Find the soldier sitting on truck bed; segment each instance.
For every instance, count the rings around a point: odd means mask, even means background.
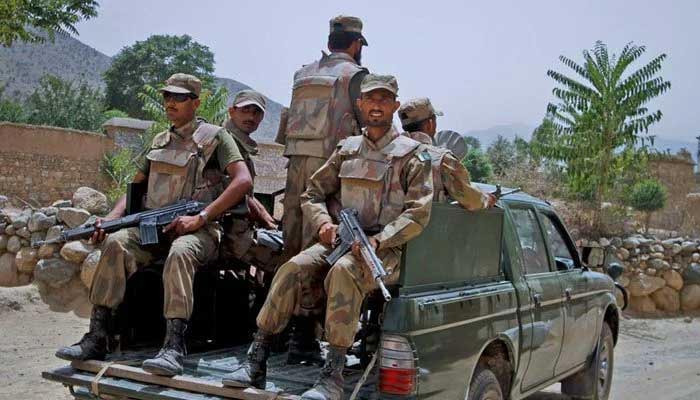
[[[172,124],[169,129],[155,136],[149,150],[137,161],[138,171],[134,178],[135,183],[148,182],[145,208],[152,209],[162,207],[183,199],[193,199],[210,203],[199,215],[178,217],[163,230],[172,240],[149,246],[141,246],[139,227],[125,228],[109,235],[104,242],[101,258],[96,268],[89,298],[93,306],[89,332],[75,345],[59,349],[55,356],[68,360],[104,359],[107,352],[108,322],[115,308],[123,301],[128,277],[160,256],[167,256],[163,269],[164,299],[164,311],[167,329],[163,346],[155,358],[143,362],[143,369],[155,374],[172,376],[182,372],[182,362],[185,351],[184,335],[193,307],[193,282],[195,271],[216,256],[222,233],[218,223],[213,221],[226,210],[241,202],[252,187],[252,180],[237,146],[225,129],[204,122],[194,117],[200,102],[201,81],[194,76],[179,73],[171,76],[160,90],[167,117]],[[95,223],[97,228],[102,221],[119,218],[125,214],[126,200],[124,195],[107,216]],[[222,186],[214,183],[225,173],[232,179],[222,192],[214,189]],[[91,240],[99,242],[105,239],[105,231],[99,228]]]
[[[393,115],[401,104],[396,99],[398,87],[395,77],[369,74],[362,81],[360,98],[357,103],[366,126],[361,136],[349,137],[340,142],[328,161],[310,178],[309,186],[302,196],[304,217],[315,227],[319,242],[295,256],[281,267],[275,276],[269,293],[257,320],[258,328],[244,365],[222,379],[224,385],[265,387],[266,367],[272,336],[283,330],[297,307],[318,307],[318,304],[304,304],[310,298],[299,295],[302,284],[316,284],[317,302],[322,304],[325,287],[326,303],[325,335],[330,345],[326,360],[314,387],[302,395],[302,399],[340,399],[343,392],[343,371],[348,348],[352,345],[358,326],[358,320],[363,298],[378,286],[362,261],[357,247],[329,267],[324,258],[333,250],[338,228],[333,222],[326,205],[327,198],[340,194],[341,207],[358,209],[360,222],[377,254],[389,274],[388,283],[397,281],[402,245],[419,234],[428,223],[433,196],[430,155],[424,145],[398,133],[392,126]]]
[[[493,206],[496,201],[495,196],[484,192],[470,183],[470,174],[449,149],[436,146],[434,139],[437,129],[437,116],[443,115],[441,111],[436,111],[428,98],[416,98],[402,104],[398,111],[399,117],[406,135],[411,138],[428,146],[428,150],[431,156],[431,160],[433,176],[434,201],[444,202],[448,197],[456,201],[463,207],[469,210],[476,210]]]

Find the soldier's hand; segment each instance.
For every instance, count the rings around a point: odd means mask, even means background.
[[[162,230],[165,233],[171,232],[178,236],[183,235],[187,233],[193,232],[199,229],[205,225],[205,222],[203,218],[197,215],[198,216],[181,216],[176,218]]]
[[[488,199],[487,204],[487,208],[490,208],[494,206],[498,199],[493,194],[489,193],[487,193]]]
[[[362,255],[360,249],[360,242],[358,241],[354,241],[351,248],[352,254],[359,259],[363,260]],[[379,243],[376,239],[372,237],[368,237],[370,244],[375,252],[376,252]]]
[[[96,218],[96,220],[94,224],[95,230],[91,236],[90,240],[93,244],[97,244],[101,243],[105,239],[107,235],[105,231],[101,227],[102,222],[109,221],[117,218],[109,216],[104,217],[100,217]]]
[[[334,246],[337,234],[338,225],[328,222],[324,223],[319,230],[319,239],[321,243],[326,245],[332,247]]]

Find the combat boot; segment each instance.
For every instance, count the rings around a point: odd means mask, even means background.
[[[187,328],[187,321],[183,319],[167,319],[166,336],[163,346],[154,358],[146,360],[142,363],[142,368],[146,371],[155,375],[172,376],[182,374],[183,370],[183,360],[186,353],[185,342],[185,332]]]
[[[292,320],[292,333],[290,338],[288,351],[287,364],[293,365],[302,363],[322,365],[324,362],[321,352],[320,342],[316,337],[316,322],[314,318],[297,316]]]
[[[306,400],[342,400],[344,389],[344,379],[342,373],[345,365],[347,349],[343,347],[330,346],[325,363],[320,372],[320,376],[312,388],[302,394],[301,399]]]
[[[99,360],[104,360],[107,353],[108,325],[112,310],[106,307],[95,305],[92,310],[89,332],[85,334],[79,342],[70,346],[60,348],[55,354],[58,358],[70,361]]]
[[[267,360],[269,356],[271,343],[272,335],[259,330],[255,335],[252,343],[247,353],[247,359],[237,370],[224,376],[222,380],[223,385],[237,387],[247,387],[252,386],[260,389],[264,389],[266,384]]]

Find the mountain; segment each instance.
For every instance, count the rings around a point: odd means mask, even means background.
[[[529,141],[535,128],[535,126],[519,123],[515,123],[511,124],[505,124],[493,126],[485,129],[471,130],[464,132],[463,135],[476,137],[481,143],[483,149],[485,149],[500,135],[512,141],[517,136]]]
[[[104,89],[105,85],[101,75],[111,66],[112,58],[68,35],[62,34],[56,34],[54,43],[49,41],[39,44],[30,44],[19,42],[8,48],[0,46],[0,87],[4,87],[3,95],[18,100],[26,98],[39,86],[39,81],[44,75],[49,74],[57,76],[65,80],[83,81],[96,88]],[[282,105],[268,98],[267,109],[264,119],[257,131],[252,136],[257,140],[263,142],[272,142],[276,136]],[[227,78],[215,77],[216,84],[226,86],[230,94],[229,103],[237,91],[251,87],[235,80]]]

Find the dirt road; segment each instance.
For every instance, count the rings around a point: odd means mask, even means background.
[[[622,330],[616,352],[614,379],[611,400],[643,400],[647,399],[682,400],[700,400],[700,318],[695,318],[689,323],[681,319],[654,320],[627,319],[622,322]],[[71,314],[53,313],[39,298],[36,289],[30,286],[21,288],[0,288],[0,383],[0,399],[71,399],[66,389],[57,384],[42,380],[41,371],[66,364],[53,356],[56,347],[76,342],[87,328],[88,321]],[[558,387],[554,386],[533,396],[528,400],[564,400],[568,398],[556,392]]]

